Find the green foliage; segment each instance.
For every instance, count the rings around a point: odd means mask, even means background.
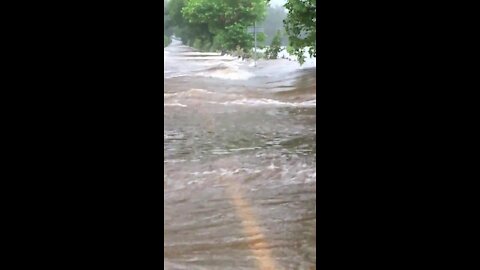
[[[316,57],[316,0],[288,0],[285,6],[288,10],[287,18],[284,21],[286,31],[289,37],[289,41],[290,45],[293,49],[292,53],[297,56],[299,62],[303,64],[305,60],[304,53],[305,55],[305,48],[308,48],[308,52],[310,56]]]
[[[171,42],[171,39],[168,37],[164,35],[164,47],[168,46]]]
[[[185,44],[187,42],[186,38],[189,34],[189,31],[191,31],[187,25],[187,23],[183,17],[182,12],[181,12],[187,1],[188,0],[169,0],[165,8],[165,13],[167,14],[167,18],[165,24],[165,28],[171,32],[171,34],[175,34],[175,36],[180,37]]]
[[[265,46],[264,47],[265,41],[267,37],[265,34],[266,33],[260,32],[262,33],[257,33],[257,44],[258,48],[259,48],[263,49]]]
[[[248,26],[252,26],[254,22],[262,20],[265,16],[266,4],[267,0],[170,0],[167,5],[167,25],[172,28],[175,35],[181,38],[183,43],[193,46],[198,49],[204,50],[209,49],[223,51],[233,51],[239,46],[245,51],[251,50],[253,43],[253,36],[246,31]]]
[[[292,46],[287,46],[286,50],[288,54],[293,55],[295,50]]]
[[[222,43],[220,49],[226,51],[230,51],[235,50],[238,46],[243,49],[246,50],[250,49],[253,45],[253,37],[251,34],[247,33],[247,29],[246,25],[242,25],[241,23],[236,23],[230,26],[226,26],[224,31],[220,31],[217,35],[222,36]]]
[[[272,42],[270,46],[267,50],[266,53],[266,57],[269,59],[277,59],[278,57],[278,55],[281,50],[281,33],[279,29],[276,34],[272,40]]]

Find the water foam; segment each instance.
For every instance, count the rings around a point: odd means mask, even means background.
[[[231,105],[252,106],[270,106],[291,107],[316,107],[316,100],[312,100],[301,102],[285,102],[277,100],[263,98],[261,99],[249,99],[245,98],[245,99],[231,101],[223,102],[209,102],[213,104],[227,105]]]
[[[174,103],[164,103],[164,107],[180,107],[185,108],[189,106],[176,102]]]
[[[196,76],[214,78],[232,80],[247,80],[255,76],[253,73],[247,71],[240,68],[241,63],[237,61],[233,61],[231,62],[224,62],[214,66],[208,70],[196,73]]]

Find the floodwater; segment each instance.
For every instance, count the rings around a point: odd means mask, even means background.
[[[175,41],[164,50],[165,59],[164,87],[164,269],[208,270],[245,269],[316,269],[316,83],[315,67],[307,66],[301,67],[295,62],[283,59],[268,61],[259,61],[255,67],[249,62],[213,53],[200,53]]]

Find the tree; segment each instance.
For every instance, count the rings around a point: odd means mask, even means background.
[[[288,0],[285,6],[288,10],[287,18],[284,21],[286,31],[289,37],[289,43],[292,49],[291,53],[297,56],[298,61],[303,64],[305,60],[305,51],[306,49],[311,57],[316,57],[316,0]]]
[[[166,14],[164,34],[170,31],[182,39],[182,43],[204,50],[211,50],[232,51],[239,47],[247,52],[253,45],[253,36],[247,33],[247,27],[250,26],[264,18],[266,7],[266,0],[171,0],[167,2],[166,10]]]
[[[267,49],[266,54],[267,58],[270,59],[277,59],[278,57],[278,55],[281,50],[281,34],[280,30],[278,30],[272,41],[271,46]]]

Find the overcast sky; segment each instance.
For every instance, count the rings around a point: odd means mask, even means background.
[[[285,4],[287,0],[271,0],[270,2],[272,6],[278,6],[283,5]]]

